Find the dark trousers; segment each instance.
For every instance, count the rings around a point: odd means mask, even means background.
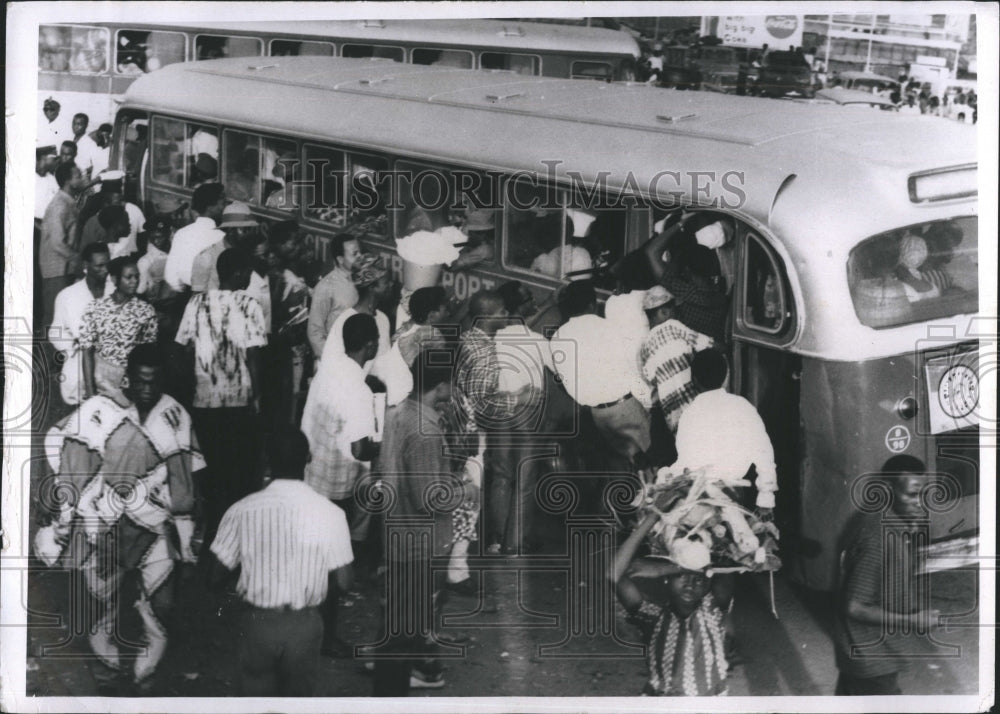
[[[841,671],[836,685],[835,696],[857,696],[898,695],[902,693],[898,683],[898,673],[894,672],[889,674],[873,677],[860,677]]]
[[[435,615],[435,603],[429,558],[418,558],[410,561],[389,560],[386,567],[384,620],[385,630],[383,641],[376,647],[376,655],[372,695],[378,697],[408,696],[411,670],[416,667],[429,674],[438,674],[441,668],[439,663],[432,661],[433,647],[431,636]]]
[[[240,629],[242,637],[239,647],[240,675],[240,691],[243,696],[314,696],[318,672],[321,632],[321,620],[316,608],[311,607],[292,611],[264,609],[249,607],[240,617]]]
[[[226,510],[237,501],[262,487],[262,451],[258,417],[247,407],[229,408],[197,408],[192,410],[192,417],[199,443],[206,462],[208,473],[203,482],[206,513],[206,529],[208,534],[214,534]]]

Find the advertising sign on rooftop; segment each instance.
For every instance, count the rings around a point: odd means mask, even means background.
[[[802,43],[803,19],[801,15],[769,15],[765,16],[724,16],[720,18],[718,35],[726,46],[760,48],[766,43],[770,49],[787,50],[791,46],[800,47]]]

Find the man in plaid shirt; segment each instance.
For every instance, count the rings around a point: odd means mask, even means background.
[[[501,294],[491,291],[481,291],[471,298],[470,311],[474,326],[462,335],[456,372],[457,401],[465,418],[465,429],[471,433],[486,432],[488,436],[485,459],[492,476],[488,503],[490,519],[487,524],[491,550],[498,551],[503,537],[511,491],[517,483],[518,450],[501,435],[513,428],[520,397],[500,390],[499,377],[500,369],[494,337],[499,329],[507,324],[508,312]]]

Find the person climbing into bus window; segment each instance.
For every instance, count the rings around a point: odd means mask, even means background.
[[[554,248],[537,256],[532,262],[530,270],[561,279],[568,274],[592,269],[593,263],[590,253],[582,243],[596,217],[581,211],[568,210],[565,221],[564,241],[556,243]],[[558,230],[546,235],[546,240],[540,245],[553,245],[553,237],[558,235]],[[570,276],[570,279],[587,279],[589,275]],[[558,217],[558,213],[552,215]]]
[[[728,316],[728,299],[724,290],[719,261],[713,250],[696,242],[681,260],[671,260],[666,266],[660,282],[677,300],[676,314],[679,320],[693,330],[711,337],[718,344],[726,343],[726,327]]]
[[[449,270],[455,271],[469,269],[485,263],[493,263],[496,254],[495,241],[495,220],[496,210],[488,208],[469,208],[465,211],[464,222],[461,228],[468,238],[467,244],[461,248],[458,258],[449,266]]]

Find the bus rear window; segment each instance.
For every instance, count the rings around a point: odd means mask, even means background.
[[[39,69],[43,71],[64,72],[83,74],[99,74],[108,71],[109,30],[105,28],[63,25],[40,25],[39,30]]]
[[[856,313],[863,324],[878,329],[978,311],[978,233],[976,216],[969,216],[917,225],[875,236],[861,243],[852,251],[848,260],[848,281]]]
[[[117,74],[140,74],[153,71],[167,65],[184,61],[186,57],[186,39],[184,33],[155,31],[121,30],[117,32],[115,62]]]

